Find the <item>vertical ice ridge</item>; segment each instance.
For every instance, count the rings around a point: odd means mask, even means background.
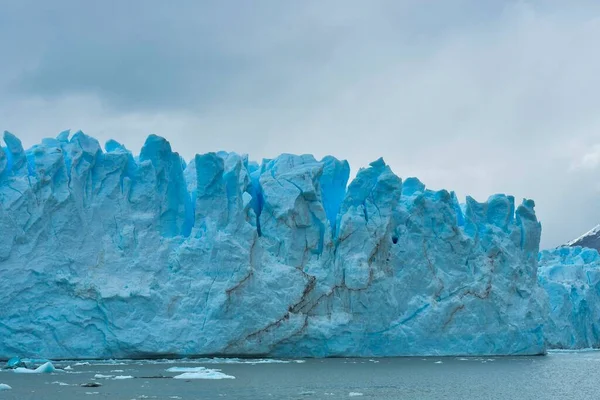
[[[326,156],[320,161],[323,165],[323,172],[320,179],[321,189],[321,195],[323,203],[332,234],[335,235],[336,231],[336,222],[339,211],[345,196],[350,172],[350,166],[346,160],[341,161],[331,156]]]
[[[170,144],[166,139],[155,135],[149,135],[141,150],[139,159],[142,163],[147,160],[152,163],[156,177],[156,190],[159,197],[160,228],[163,235],[169,237],[188,234],[191,229],[189,225],[189,212],[188,210],[191,205],[183,173],[183,168],[179,154],[172,151]]]
[[[24,175],[23,171],[27,171],[27,161],[24,149],[21,142],[18,138],[8,131],[4,131],[4,139],[6,146],[9,161],[8,164],[11,172],[16,175]]]

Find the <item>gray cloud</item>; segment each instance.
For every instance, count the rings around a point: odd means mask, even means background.
[[[3,1],[0,16],[0,47],[8,49],[8,59],[0,65],[0,120],[30,145],[65,128],[81,129],[103,140],[114,136],[136,152],[149,132],[164,135],[187,159],[197,153],[222,149],[248,153],[254,158],[272,157],[282,152],[329,154],[348,159],[355,170],[382,155],[401,177],[418,176],[433,189],[446,188],[484,200],[489,194],[502,192],[534,198],[544,227],[543,246],[554,246],[572,238],[599,222],[600,118],[596,117],[600,104],[600,77],[596,43],[600,35],[600,6],[593,2],[517,2],[511,3],[471,1],[291,2],[177,2],[177,7],[161,1],[93,2],[67,1],[41,2]]]

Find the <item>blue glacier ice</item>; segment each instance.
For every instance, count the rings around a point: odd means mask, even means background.
[[[600,256],[596,249],[578,247],[562,247],[552,250],[543,250],[539,256],[539,270],[538,277],[541,287],[548,293],[550,309],[548,320],[545,327],[545,334],[550,348],[571,349],[600,348]]]
[[[537,284],[537,261],[541,228],[535,216],[533,201],[527,200],[517,207],[512,196],[494,195],[482,204],[470,198],[460,205],[453,192],[428,190],[417,178],[409,178],[403,183],[380,158],[361,170],[349,184],[350,165],[331,156],[317,161],[313,156],[284,154],[255,164],[245,156],[225,152],[201,154],[186,163],[163,137],[149,136],[137,157],[115,140],[108,141],[104,151],[96,139],[79,132],[72,135],[68,131],[25,151],[18,138],[6,132],[0,157],[0,359],[16,355],[52,358],[101,358],[198,355],[349,356],[540,354],[546,350],[543,328],[548,312],[546,295]]]

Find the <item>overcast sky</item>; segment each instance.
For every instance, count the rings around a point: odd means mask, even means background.
[[[184,157],[221,149],[249,154],[253,160],[285,153],[313,153],[319,158],[327,154],[349,160],[354,172],[382,155],[399,177],[417,176],[431,188],[455,190],[461,199],[468,194],[481,201],[496,192],[534,199],[543,228],[542,247],[550,247],[572,239],[600,222],[600,1],[484,1],[480,0],[300,1],[163,1],[0,0],[0,128],[16,133],[28,147],[65,129],[82,130],[103,142],[112,137],[137,153],[149,132],[165,136]]]

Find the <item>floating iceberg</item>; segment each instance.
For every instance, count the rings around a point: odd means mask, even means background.
[[[539,271],[538,278],[540,284],[548,294],[550,307],[549,317],[545,329],[549,348],[564,349],[600,348],[600,256],[597,250],[588,248],[576,247],[562,247],[554,250],[541,251],[539,258]]]
[[[221,372],[217,369],[212,369],[200,368],[193,371],[187,371],[173,377],[175,379],[206,379],[210,380],[229,379],[235,379],[235,377],[230,375],[225,374]]]
[[[109,379],[115,377],[112,375],[107,375],[99,374],[95,374],[94,377],[96,379]]]
[[[20,367],[26,367],[26,366],[25,362],[18,357],[13,357],[9,359],[4,367],[4,369],[12,369]]]
[[[51,362],[46,362],[35,369],[31,369],[20,367],[14,369],[12,370],[16,373],[33,374],[52,373],[56,371],[56,370],[54,366]]]
[[[106,144],[104,152],[96,139],[81,133],[64,132],[25,151],[17,137],[5,132],[6,147],[0,149],[0,288],[0,359],[16,355],[69,359],[207,355],[240,355],[280,357],[520,354],[545,353],[543,326],[548,310],[545,295],[537,285],[537,256],[541,229],[529,199],[516,208],[512,196],[495,195],[482,204],[470,198],[461,206],[453,192],[428,190],[414,177],[402,182],[380,158],[359,172],[348,186],[349,164],[329,156],[317,161],[313,156],[285,154],[258,164],[238,154],[221,152],[197,155],[187,164],[162,137],[151,135],[137,157],[113,139]]]
[[[236,377],[222,373],[220,369],[210,369],[203,367],[172,367],[165,370],[168,372],[180,372],[182,373],[173,377],[175,379],[234,379]]]

